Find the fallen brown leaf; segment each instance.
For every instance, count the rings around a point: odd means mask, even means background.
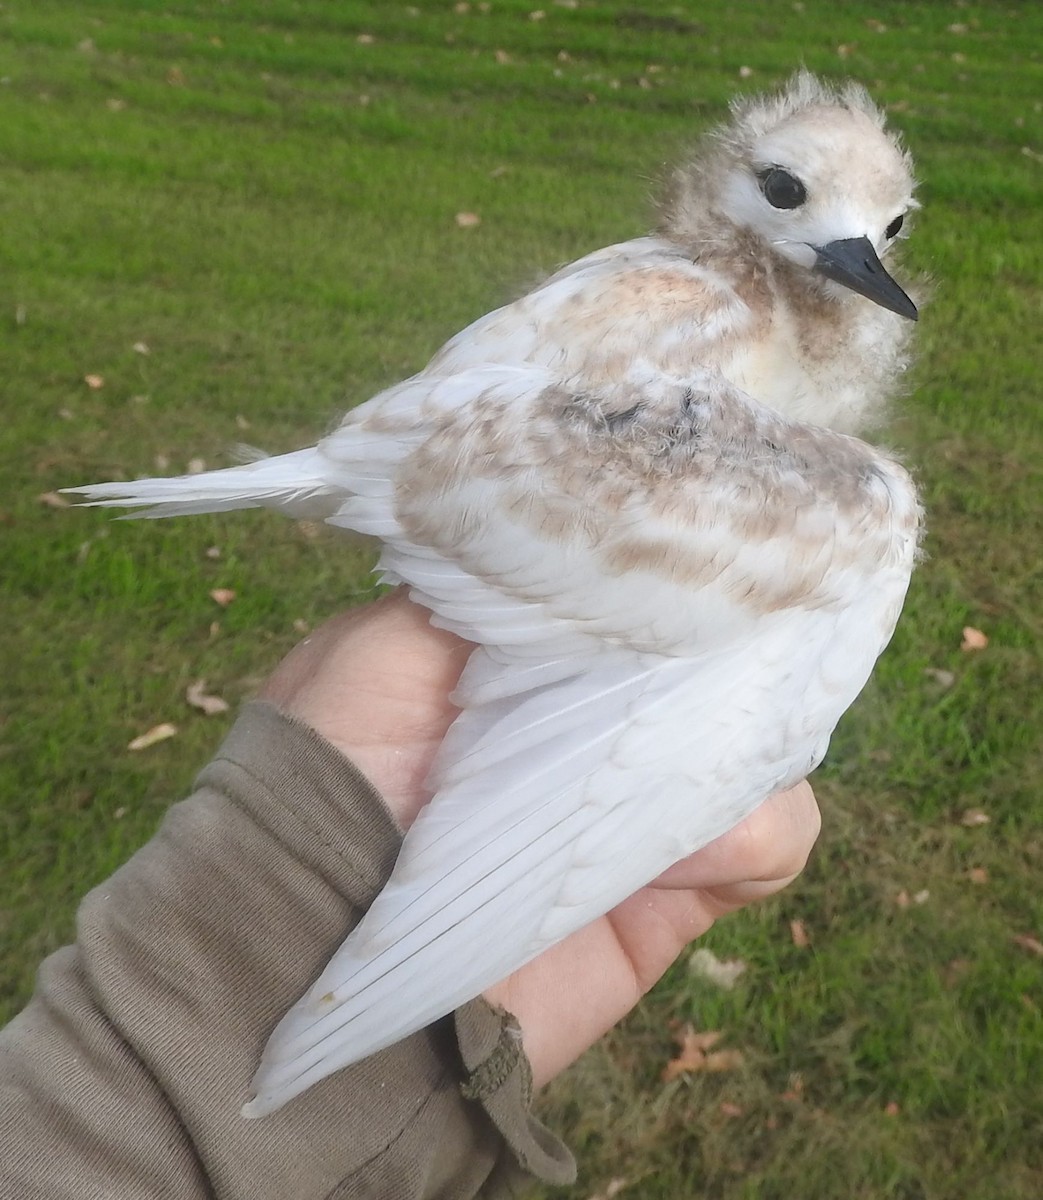
[[[942,971],[943,981],[947,987],[952,988],[965,976],[972,966],[970,960],[962,958],[955,958],[946,964]]]
[[[1043,957],[1043,943],[1037,938],[1031,935],[1014,935],[1013,940],[1015,944],[1021,948],[1039,957]]]
[[[221,548],[215,545],[207,548],[205,552],[205,556],[207,559],[214,560],[220,559],[221,555]]]
[[[955,673],[945,669],[928,667],[923,669],[923,674],[935,682],[944,689],[947,689],[953,685],[956,678]]]
[[[628,1186],[628,1181],[622,1178],[613,1178],[608,1183],[603,1190],[597,1192],[591,1195],[590,1200],[613,1200],[624,1188]]]
[[[104,377],[99,374],[92,373],[84,376],[84,381],[89,388],[93,390],[101,389],[104,385]]]
[[[481,219],[479,215],[473,212],[458,212],[455,217],[455,223],[461,229],[478,227],[481,223]]]
[[[198,709],[208,716],[221,714],[229,710],[229,704],[223,698],[206,692],[206,682],[203,678],[188,686],[186,693],[186,700],[189,705]]]
[[[133,751],[144,750],[162,741],[170,739],[178,734],[177,726],[169,722],[164,722],[157,725],[135,738],[128,744],[127,749]]]
[[[668,1062],[661,1073],[661,1078],[664,1084],[686,1073],[709,1072],[721,1072],[735,1069],[743,1063],[742,1051],[731,1049],[716,1051],[710,1050],[723,1036],[723,1031],[710,1031],[696,1032],[690,1024],[686,1024],[674,1034],[680,1052],[676,1058]]]
[[[233,589],[225,588],[214,588],[209,593],[210,597],[214,602],[223,607],[230,605],[236,599],[236,593]]]
[[[964,652],[974,652],[983,650],[989,645],[989,638],[984,632],[973,627],[968,626],[963,628],[960,649]]]
[[[719,1106],[721,1113],[729,1118],[737,1118],[743,1116],[745,1111],[742,1107],[733,1103],[726,1101],[722,1101]]]
[[[798,948],[808,948],[810,945],[810,939],[803,921],[799,919],[790,920],[790,932],[793,945]]]
[[[969,809],[964,812],[960,818],[960,824],[966,827],[977,827],[990,823],[990,816],[981,809]]]
[[[70,506],[70,501],[64,496],[57,492],[52,491],[42,493],[37,496],[38,502],[47,507],[54,509],[58,509],[65,508]]]
[[[900,1107],[896,1101],[889,1101],[884,1108],[884,1115],[894,1118],[900,1114]]]
[[[970,882],[977,885],[983,885],[988,883],[989,879],[989,875],[987,869],[980,867],[969,868],[967,874]]]
[[[199,457],[194,457],[187,462],[186,469],[186,473],[191,474],[200,474],[206,471],[206,461]]]

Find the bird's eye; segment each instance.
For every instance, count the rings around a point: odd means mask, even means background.
[[[886,227],[885,235],[889,240],[894,238],[902,228],[904,221],[904,214],[900,214]]]
[[[807,192],[802,182],[787,171],[779,167],[771,167],[757,173],[762,191],[769,204],[778,209],[794,209],[802,205],[807,198]]]

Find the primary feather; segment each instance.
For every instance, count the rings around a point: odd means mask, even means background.
[[[801,73],[777,96],[741,103],[670,184],[659,233],[593,253],[455,336],[418,375],[361,405],[318,447],[204,475],[77,488],[94,504],[142,507],[150,517],[268,505],[382,539],[382,577],[407,586],[436,622],[477,644],[454,696],[463,709],[441,748],[430,802],[408,833],[390,881],[309,991],[279,1023],[264,1053],[247,1115],[269,1113],[323,1077],[427,1025],[602,913],[749,814],[771,791],[797,782],[820,761],[837,720],[859,692],[895,625],[915,557],[921,512],[910,477],[888,456],[850,435],[878,416],[905,364],[911,302],[881,265],[914,202],[909,160],[862,89],[834,90]]]

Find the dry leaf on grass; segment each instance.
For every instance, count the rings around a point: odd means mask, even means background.
[[[214,602],[223,607],[230,605],[236,599],[236,593],[233,589],[225,588],[216,588],[209,591],[209,596]]]
[[[941,687],[947,689],[953,685],[956,678],[955,673],[945,669],[928,667],[923,669],[923,674],[931,679]]]
[[[977,885],[983,885],[988,883],[989,879],[989,875],[987,869],[980,867],[973,867],[968,870],[967,875],[970,882]]]
[[[793,945],[798,948],[804,949],[810,947],[810,939],[803,921],[799,919],[790,920],[790,932]]]
[[[99,374],[91,373],[84,376],[84,381],[91,390],[98,390],[104,386],[104,377]]]
[[[688,961],[689,970],[693,975],[706,979],[720,988],[727,990],[733,988],[737,980],[746,971],[746,963],[741,960],[720,960],[711,950],[700,947],[693,952]]]
[[[1030,953],[1043,958],[1043,943],[1037,938],[1031,935],[1014,935],[1013,940],[1016,945]]]
[[[149,346],[144,341],[135,342],[132,347],[133,351],[141,355],[147,355],[151,352]]]
[[[177,735],[178,731],[177,726],[169,722],[164,722],[157,725],[135,738],[128,744],[127,749],[133,751],[144,750],[158,743],[169,739]]]
[[[989,645],[989,638],[984,632],[973,627],[968,626],[963,628],[960,649],[964,652],[974,652],[983,650]]]
[[[206,471],[206,463],[202,458],[196,457],[189,460],[186,466],[186,473],[191,474],[200,474]]]
[[[674,1035],[679,1047],[679,1055],[667,1063],[661,1074],[662,1082],[667,1083],[684,1074],[703,1072],[719,1072],[733,1070],[742,1065],[743,1056],[740,1050],[728,1049],[716,1051],[711,1049],[723,1036],[723,1031],[710,1031],[696,1032],[690,1024],[684,1024]]]
[[[990,818],[987,813],[980,809],[969,809],[964,812],[960,818],[960,824],[966,827],[977,827],[990,823]]]
[[[737,1118],[743,1116],[745,1111],[742,1107],[733,1103],[726,1101],[722,1101],[719,1106],[721,1113],[730,1118]]]
[[[590,1200],[611,1200],[622,1192],[629,1184],[628,1180],[621,1178],[612,1178],[605,1187],[605,1188],[591,1195]]]
[[[955,958],[946,964],[942,970],[942,979],[946,987],[954,988],[973,966],[969,959]]]
[[[893,1101],[889,1101],[885,1106],[883,1111],[885,1116],[892,1117],[897,1117],[900,1113],[901,1109],[897,1102]]]
[[[455,217],[455,223],[461,229],[478,227],[481,223],[481,219],[479,215],[473,212],[458,212]]]
[[[207,694],[205,679],[200,679],[189,686],[186,691],[186,700],[189,705],[198,709],[208,716],[221,714],[229,710],[229,703],[217,695]]]
[[[37,497],[38,502],[47,507],[54,509],[58,509],[65,508],[70,506],[70,501],[64,496],[57,492],[52,491],[39,494]]]

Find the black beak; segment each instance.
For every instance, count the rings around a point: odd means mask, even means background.
[[[915,321],[918,317],[916,306],[904,291],[885,270],[868,238],[862,237],[836,240],[820,247],[813,247],[817,256],[814,266],[815,270],[896,314]]]

